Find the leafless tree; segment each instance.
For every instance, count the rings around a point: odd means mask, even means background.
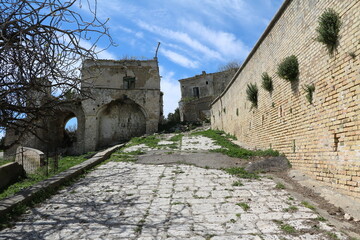
[[[83,60],[96,58],[98,44],[106,44],[105,49],[113,44],[111,37],[105,25],[106,21],[99,20],[96,11],[97,0],[0,0],[0,127],[0,131],[7,129],[18,129],[22,133],[26,131],[34,133],[38,122],[44,115],[48,115],[59,106],[75,100],[66,96],[71,92],[76,92],[78,97],[87,97],[81,92],[79,68]]]
[[[236,70],[239,68],[240,68],[241,64],[241,62],[234,60],[235,61],[231,61],[224,65],[220,66],[218,70],[221,71]]]

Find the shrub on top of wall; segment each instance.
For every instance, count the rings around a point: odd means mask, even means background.
[[[262,77],[262,87],[267,91],[271,93],[273,90],[273,83],[272,79],[268,74],[267,72],[264,72],[261,77]]]
[[[326,9],[324,13],[320,16],[318,22],[319,24],[316,30],[318,34],[316,40],[326,45],[330,55],[332,55],[337,46],[338,42],[339,33],[341,25],[340,16],[332,9]]]
[[[252,104],[251,108],[255,107],[256,108],[257,108],[258,102],[258,88],[256,84],[249,83],[248,85],[247,83],[246,95],[247,93],[247,100],[249,100]]]
[[[298,79],[299,71],[299,66],[297,58],[295,55],[291,55],[291,56],[285,58],[278,66],[277,72],[278,76],[286,80],[287,81],[293,82],[297,80]]]

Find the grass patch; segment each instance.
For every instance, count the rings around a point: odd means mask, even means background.
[[[210,151],[214,152],[218,152],[222,153],[231,157],[242,158],[246,159],[252,156],[279,156],[279,152],[271,149],[265,150],[250,150],[243,148],[240,147],[230,141],[230,139],[237,139],[233,136],[225,133],[226,132],[215,130],[205,130],[207,131],[203,131],[192,133],[192,135],[202,135],[206,137],[208,137],[214,140],[216,144],[222,147],[221,149],[217,149],[211,150]]]
[[[226,172],[232,175],[234,175],[240,178],[251,179],[259,179],[260,177],[260,176],[254,173],[250,173],[245,170],[244,168],[237,167],[234,167],[230,168],[224,169]]]
[[[322,222],[324,222],[328,220],[324,218],[325,217],[320,216],[315,219]]]
[[[4,165],[8,163],[9,163],[13,162],[10,160],[2,159],[0,158],[0,166]]]
[[[3,199],[11,196],[22,190],[35,184],[50,177],[66,170],[87,160],[88,153],[80,156],[69,156],[59,159],[58,164],[58,168],[55,172],[51,169],[49,169],[49,173],[47,177],[46,170],[46,166],[41,168],[34,174],[27,174],[27,178],[10,186],[2,192],[0,194],[0,199]],[[49,159],[50,163],[49,162],[49,166],[52,166],[51,161],[51,159]]]
[[[250,207],[247,203],[241,202],[242,203],[237,203],[236,205],[241,207],[244,211],[248,211],[250,208]]]
[[[294,206],[291,206],[287,208],[282,209],[284,210],[282,211],[289,212],[294,212],[298,211],[298,207]]]
[[[240,181],[237,181],[233,182],[232,186],[243,186],[243,183]]]
[[[137,160],[137,158],[135,156],[144,154],[144,152],[140,150],[133,151],[129,152],[124,152],[123,149],[125,148],[122,148],[116,151],[116,152],[112,154],[108,160],[110,161],[119,162],[136,162]]]
[[[312,205],[309,203],[305,201],[301,202],[301,203],[303,206],[312,210],[313,210],[317,209]]]
[[[181,141],[184,135],[182,134],[178,134],[170,138],[170,141],[176,142]]]
[[[129,144],[126,146],[128,147],[136,145],[144,144],[149,147],[152,148],[158,148],[158,143],[161,141],[154,135],[150,135],[152,136],[142,137],[135,137],[131,139]]]
[[[339,239],[337,235],[336,234],[331,232],[327,232],[327,235],[331,238],[329,239],[338,240]]]
[[[285,189],[286,188],[284,184],[280,183],[277,183],[275,187],[277,189]]]
[[[291,234],[296,232],[296,229],[292,226],[288,224],[281,224],[280,227],[281,230],[286,233]]]

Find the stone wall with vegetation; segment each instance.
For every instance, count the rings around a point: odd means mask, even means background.
[[[211,128],[220,129],[235,135],[243,146],[258,149],[272,148],[285,154],[294,168],[302,170],[315,179],[336,187],[353,196],[360,197],[360,53],[360,2],[356,0],[339,1],[335,0],[286,0],[281,8],[242,66],[226,89],[212,104]],[[319,41],[319,17],[331,8],[339,15],[341,23],[337,45],[334,51]],[[293,55],[297,58],[299,71],[294,80],[279,78],[279,64],[286,58]],[[272,89],[262,87],[264,73],[268,74],[267,80],[271,79]]]

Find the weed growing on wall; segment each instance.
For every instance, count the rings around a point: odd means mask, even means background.
[[[318,22],[319,24],[316,30],[318,34],[316,40],[322,43],[326,46],[328,50],[330,55],[332,55],[336,48],[338,44],[339,33],[341,25],[341,23],[340,16],[332,9],[326,9],[324,13],[320,16]]]
[[[267,72],[264,72],[261,77],[262,77],[262,87],[267,91],[271,93],[273,90],[273,83],[272,79],[268,74]]]
[[[279,77],[284,79],[287,81],[293,82],[297,80],[298,79],[299,71],[299,66],[297,58],[295,55],[291,55],[291,56],[285,58],[278,66],[278,68],[277,73]]]
[[[356,56],[355,52],[350,52],[348,53],[351,58],[354,59],[356,58]],[[0,149],[0,151],[1,151],[1,150]]]
[[[315,86],[314,84],[308,85],[306,83],[303,87],[303,88],[306,93],[306,97],[307,101],[311,104],[313,103],[313,94],[315,90]]]
[[[258,105],[258,88],[256,84],[249,83],[247,86],[246,92],[247,96],[247,100],[249,100],[252,104],[251,108],[255,107],[256,109]]]

